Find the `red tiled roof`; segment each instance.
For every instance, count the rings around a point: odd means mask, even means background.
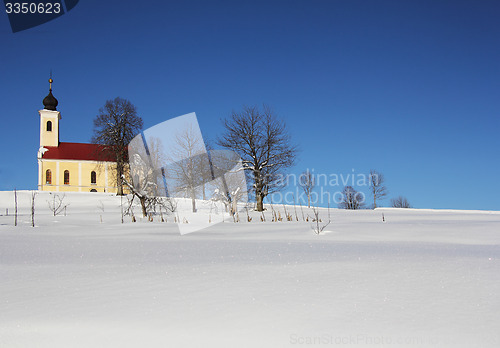
[[[60,142],[58,147],[46,146],[44,147],[48,149],[43,155],[42,158],[47,159],[74,160],[117,162],[112,156],[106,155],[100,153],[99,144],[76,143]]]

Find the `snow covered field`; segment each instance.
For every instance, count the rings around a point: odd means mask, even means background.
[[[500,212],[378,209],[374,211],[354,211],[332,210],[332,222],[323,235],[315,235],[308,222],[268,222],[261,222],[256,212],[252,222],[225,222],[201,231],[181,236],[171,218],[166,223],[141,221],[134,223],[127,216],[124,224],[120,223],[120,198],[103,194],[66,194],[67,216],[52,217],[47,205],[48,193],[37,194],[36,228],[30,226],[30,193],[19,192],[19,226],[14,227],[14,192],[0,192],[0,347],[299,347],[322,346],[383,347],[500,347]],[[327,215],[326,209],[321,211],[324,220]]]

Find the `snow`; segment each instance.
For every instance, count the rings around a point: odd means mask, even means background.
[[[119,197],[96,193],[66,193],[67,216],[52,216],[47,204],[49,193],[37,194],[36,228],[30,226],[30,191],[21,191],[19,195],[19,226],[14,226],[14,192],[0,192],[0,347],[286,347],[307,346],[418,347],[500,347],[500,212],[402,209],[383,208],[359,211],[331,210],[332,222],[327,228],[328,233],[314,234],[310,222],[303,222],[298,208],[299,221],[271,222],[271,211],[266,211],[267,222],[261,223],[259,214],[254,212],[251,223],[241,214],[239,223],[227,221],[187,235],[180,235],[171,215],[165,223],[140,220],[133,224],[128,216],[121,225]],[[322,219],[327,217],[327,209],[321,209]],[[312,216],[312,210],[304,208],[307,215]]]

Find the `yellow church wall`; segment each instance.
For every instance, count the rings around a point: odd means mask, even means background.
[[[68,160],[47,160],[41,159],[40,164],[41,168],[40,173],[41,177],[39,190],[44,191],[73,192],[90,192],[93,188],[98,192],[117,193],[116,182],[116,164],[112,162],[80,161]],[[51,169],[51,184],[46,184],[46,171]],[[67,169],[69,173],[69,184],[64,184],[64,173]],[[91,175],[92,171],[96,171],[96,183],[91,183]],[[125,193],[127,193],[126,186],[124,188]]]
[[[59,121],[61,117],[59,112],[55,111],[45,110],[39,110],[40,117],[40,146],[58,146],[59,140]],[[47,122],[50,121],[52,129],[51,131],[47,131]]]

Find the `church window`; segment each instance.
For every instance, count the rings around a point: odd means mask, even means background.
[[[49,169],[47,170],[46,171],[46,184],[50,185],[51,183],[51,177],[52,179],[51,170]]]
[[[96,184],[96,173],[97,172],[93,171],[91,173],[91,184]]]
[[[47,121],[46,128],[47,131],[50,132],[52,131],[52,123],[51,121]]]
[[[70,174],[68,170],[65,170],[64,173],[64,183],[65,185],[69,185],[70,181]]]

